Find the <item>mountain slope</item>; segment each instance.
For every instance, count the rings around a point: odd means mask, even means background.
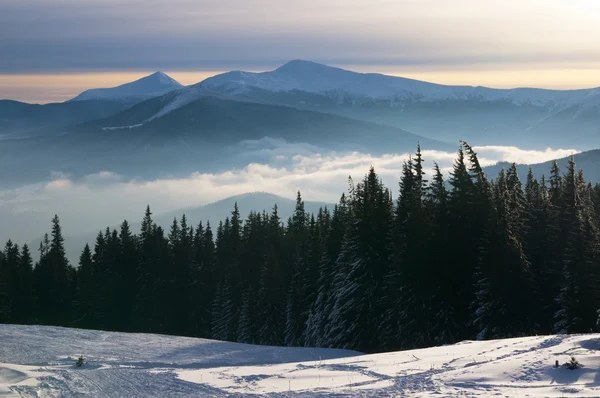
[[[596,149],[579,153],[574,155],[577,169],[583,169],[586,180],[595,183],[600,183],[600,149]],[[521,164],[517,165],[519,176],[524,183],[529,169],[531,168],[535,177],[539,179],[544,175],[546,179],[549,177],[553,161],[534,164]],[[483,168],[490,178],[495,178],[502,168],[507,169],[511,163],[501,162],[493,166]],[[563,174],[567,171],[569,157],[565,157],[556,160]]]
[[[128,136],[137,134],[157,140],[180,138],[207,141],[212,143],[219,142],[233,143],[245,140],[258,139],[267,136],[283,139],[294,142],[305,142],[317,145],[324,145],[329,149],[340,149],[346,147],[371,151],[380,151],[391,150],[396,152],[413,151],[418,140],[427,149],[448,150],[454,151],[454,146],[411,133],[400,129],[356,120],[336,115],[300,110],[284,106],[234,100],[209,96],[203,96],[198,99],[159,117],[147,117],[157,109],[172,99],[175,92],[138,104],[118,114],[74,128],[74,132],[127,131]]]
[[[135,81],[111,88],[99,88],[86,90],[69,101],[74,101],[97,100],[99,99],[136,102],[164,94],[171,91],[180,89],[185,87],[161,71],[155,73]]]
[[[187,397],[194,396],[227,397],[419,397],[491,397],[591,397],[600,395],[600,381],[598,376],[600,340],[599,334],[540,336],[486,341],[466,341],[453,345],[414,350],[365,355],[352,351],[331,349],[258,346],[212,340],[150,334],[123,333],[42,326],[0,325],[0,395],[28,397],[50,396],[55,397],[89,396],[94,397]],[[573,355],[584,367],[574,370],[554,366],[555,361],[568,362]],[[75,367],[75,361],[80,354],[87,360],[83,367]]]

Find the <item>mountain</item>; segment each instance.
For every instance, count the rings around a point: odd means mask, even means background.
[[[70,100],[71,102],[91,100],[115,100],[133,103],[161,95],[171,91],[180,89],[185,87],[161,71],[155,73],[135,81],[111,88],[99,88],[87,90]]]
[[[270,213],[275,205],[277,205],[279,215],[284,222],[293,215],[296,203],[297,201],[266,192],[252,192],[226,198],[213,203],[198,207],[186,208],[171,212],[155,217],[155,222],[168,230],[175,216],[178,220],[182,214],[185,214],[189,224],[195,226],[201,221],[206,225],[206,221],[210,221],[214,228],[221,221],[230,216],[236,202],[243,219],[252,211]],[[320,207],[328,207],[331,211],[334,205],[322,202],[304,201],[306,212],[317,215]]]
[[[269,152],[249,151],[245,143],[269,137],[286,140],[290,145],[312,145],[313,151],[358,151],[376,154],[414,152],[418,141],[426,149],[455,152],[456,146],[421,136],[396,128],[318,112],[300,110],[283,106],[254,103],[213,97],[203,97],[161,117],[146,121],[147,116],[161,106],[172,93],[139,103],[115,115],[106,118],[58,129],[44,136],[25,139],[5,140],[0,148],[0,183],[7,185],[18,183],[32,183],[47,180],[52,172],[62,172],[77,178],[104,170],[119,173],[127,179],[135,178],[143,180],[175,175],[182,176],[196,171],[213,172],[244,166],[251,162],[270,162]]]
[[[215,233],[219,222],[230,216],[236,202],[243,220],[252,211],[260,212],[264,211],[271,213],[274,205],[278,205],[278,213],[284,223],[293,214],[296,201],[273,194],[264,192],[254,192],[229,197],[206,205],[181,209],[153,216],[154,222],[168,232],[174,218],[180,219],[184,213],[188,221],[188,225],[196,227],[201,220],[206,227],[206,221],[210,222]],[[76,265],[82,250],[87,242],[93,247],[98,231],[104,231],[107,225],[101,225],[91,226],[81,226],[76,233],[71,229],[65,229],[65,249],[68,257],[72,264]],[[38,231],[40,226],[47,226],[52,214],[30,213],[23,213],[18,216],[12,216],[12,220],[22,228],[26,228]],[[334,205],[322,202],[305,201],[305,210],[316,215],[320,207],[328,207],[331,211]],[[129,219],[131,230],[135,233],[139,233],[141,226],[141,219],[145,204],[141,204],[139,220]],[[27,242],[32,247],[38,247],[41,240],[41,236]],[[118,229],[118,224],[110,227]],[[27,227],[23,226],[24,221],[28,223]],[[65,215],[65,217],[74,217],[74,215]],[[66,223],[73,224],[68,219]],[[40,236],[44,233],[39,231]],[[85,233],[82,228],[86,228]]]
[[[600,136],[600,88],[580,90],[550,90],[530,88],[498,89],[484,87],[443,85],[374,73],[359,73],[311,62],[296,60],[288,63],[273,71],[258,73],[235,71],[215,76],[175,92],[150,119],[164,115],[206,95],[217,95],[261,103],[286,105],[301,109],[338,114],[356,119],[400,128],[443,141],[467,140],[476,145],[519,145],[534,148],[566,145],[576,140],[582,149],[592,149]]]
[[[0,100],[0,135],[12,137],[27,135],[35,135],[44,134],[48,131],[63,126],[75,124],[105,117],[124,110],[129,106],[121,102],[108,100],[96,100],[46,104],[42,105],[32,104],[9,100]]]
[[[200,87],[221,91],[236,92],[244,92],[253,87],[270,91],[289,91],[298,90],[312,93],[349,94],[359,97],[366,97],[377,99],[416,100],[425,102],[429,101],[450,100],[508,101],[516,104],[549,105],[560,108],[582,103],[600,105],[600,88],[588,90],[568,90],[564,91],[529,88],[503,89],[496,89],[478,86],[449,86],[376,73],[360,73],[302,60],[293,60],[273,71],[258,73],[236,71],[226,73],[209,78],[200,83]]]
[[[284,139],[293,142],[304,142],[316,145],[323,145],[331,149],[338,149],[342,147],[353,147],[368,151],[413,151],[418,140],[429,149],[448,150],[455,151],[455,146],[421,136],[396,128],[374,124],[336,115],[297,109],[285,106],[235,100],[206,95],[196,100],[157,117],[155,111],[178,94],[169,94],[146,101],[115,115],[80,126],[72,131],[126,131],[128,135],[142,134],[146,137],[165,137],[166,131],[170,140],[180,138],[205,140],[213,143],[218,142],[235,143],[244,140],[253,140],[268,136]]]
[[[583,169],[586,180],[594,183],[600,183],[600,149],[596,149],[579,153],[574,155],[577,169]],[[553,161],[533,164],[521,164],[517,165],[517,169],[522,182],[524,183],[530,166],[536,178],[540,179],[543,175],[549,177]],[[501,162],[495,165],[483,168],[490,178],[495,178],[502,168],[507,169],[512,164],[505,162]],[[563,174],[566,173],[569,157],[565,157],[556,160]]]

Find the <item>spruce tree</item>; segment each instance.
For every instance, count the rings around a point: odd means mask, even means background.
[[[384,186],[372,167],[361,183],[356,186],[351,205],[351,220],[336,266],[338,273],[338,285],[334,288],[335,303],[330,317],[331,327],[328,332],[331,345],[344,348],[351,348],[363,351],[374,351],[380,347],[378,326],[385,309],[383,304],[379,299],[383,292],[383,281],[389,270],[389,256],[388,235],[392,217],[393,204],[388,190]]]
[[[265,242],[263,247],[264,253],[260,274],[259,288],[257,296],[257,318],[259,325],[257,339],[260,344],[273,345],[283,345],[286,320],[286,292],[284,284],[285,278],[283,266],[285,253],[284,232],[276,204],[265,223]]]
[[[594,330],[596,322],[596,312],[598,305],[597,274],[596,270],[599,265],[598,230],[592,205],[588,195],[586,199],[586,185],[582,175],[576,172],[574,159],[572,155],[569,160],[568,169],[563,181],[563,227],[567,236],[563,259],[564,263],[563,280],[560,292],[557,298],[558,309],[555,315],[555,330],[561,333],[587,332]]]
[[[94,319],[96,315],[95,301],[96,285],[97,282],[94,277],[94,265],[92,257],[92,253],[88,244],[86,244],[80,256],[79,263],[77,270],[77,279],[78,283],[76,295],[76,301],[74,306],[75,316],[74,322],[76,326],[84,328],[94,328],[98,322]]]

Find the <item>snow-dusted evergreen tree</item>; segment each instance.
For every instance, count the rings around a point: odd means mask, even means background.
[[[562,252],[562,243],[559,239],[558,227],[559,213],[558,208],[552,205],[544,176],[539,183],[533,176],[531,168],[528,173],[527,182],[525,187],[526,209],[524,217],[527,227],[524,245],[526,255],[529,261],[534,285],[533,302],[535,309],[533,317],[540,333],[548,334],[552,332],[553,317],[556,310],[556,296],[559,289],[559,275]]]
[[[212,310],[212,301],[214,296],[216,280],[215,277],[215,261],[214,244],[212,231],[209,221],[205,229],[201,221],[195,230],[193,240],[193,259],[189,277],[190,301],[190,305],[188,309],[188,326],[189,334],[201,337],[210,337],[211,320]]]
[[[118,249],[118,261],[117,266],[121,275],[120,280],[119,291],[118,320],[116,321],[124,331],[132,331],[134,322],[134,311],[138,281],[137,269],[139,261],[138,237],[132,234],[128,221],[123,221],[120,227],[118,239],[119,248]]]
[[[88,244],[86,244],[80,256],[77,272],[78,286],[76,294],[75,308],[75,323],[78,327],[89,328],[93,327],[96,322],[94,318],[96,314],[95,307],[95,289],[96,283],[94,279],[92,253]]]
[[[140,246],[140,254],[139,261],[137,265],[137,285],[135,303],[133,310],[134,328],[139,331],[142,330],[149,331],[152,321],[152,300],[155,293],[153,281],[153,272],[155,261],[153,254],[156,239],[155,232],[155,225],[152,219],[152,213],[148,205],[141,225],[139,240]],[[101,255],[103,240],[99,234],[96,242],[96,246],[94,252],[94,268],[96,268],[96,264],[102,260],[97,257]]]
[[[306,345],[325,347],[329,345],[327,328],[329,324],[328,317],[331,312],[334,303],[333,296],[336,258],[338,258],[342,243],[343,238],[347,227],[348,215],[348,207],[345,194],[343,194],[339,202],[334,208],[326,238],[324,250],[322,257],[319,263],[319,276],[317,282],[318,287],[316,297],[311,307],[309,317],[306,328]]]
[[[373,351],[380,347],[378,328],[385,308],[380,298],[383,294],[383,281],[389,270],[389,230],[392,219],[393,204],[389,190],[385,188],[372,166],[363,181],[356,186],[356,191],[351,200],[351,220],[336,266],[337,271],[342,274],[337,276],[340,283],[335,287],[335,304],[330,317],[331,326],[329,337],[332,346],[351,348],[363,351]]]
[[[33,321],[34,302],[33,279],[33,262],[29,248],[27,244],[24,244],[21,250],[20,260],[18,265],[19,269],[17,295],[15,299],[17,302],[17,314],[13,314],[13,321],[19,323],[28,323]]]
[[[558,309],[555,315],[555,331],[564,333],[587,332],[594,330],[598,305],[598,269],[600,262],[599,236],[593,206],[582,173],[576,173],[574,160],[571,156],[563,184],[563,226],[566,230],[566,238],[564,256],[563,282],[560,293],[557,298]]]
[[[507,175],[502,171],[494,187],[494,198],[488,197],[490,211],[481,241],[479,261],[476,268],[475,298],[472,306],[474,310],[472,322],[476,329],[478,339],[509,337],[526,334],[536,333],[533,323],[533,313],[530,306],[534,303],[532,280],[528,263],[519,234],[523,229],[521,220],[524,202],[517,199],[520,194],[511,191],[518,190],[523,193],[514,165]]]
[[[455,333],[462,329],[462,325],[457,324],[457,318],[453,300],[455,287],[447,282],[453,277],[452,261],[449,257],[449,249],[447,243],[452,232],[449,227],[449,211],[448,207],[449,193],[446,188],[445,182],[439,166],[435,163],[433,177],[428,189],[425,201],[426,212],[430,218],[432,233],[431,240],[426,255],[433,270],[429,276],[430,289],[432,293],[430,301],[430,312],[432,316],[430,323],[430,333],[434,340],[435,344],[447,344],[457,340]]]
[[[286,293],[284,285],[285,276],[283,267],[284,253],[284,232],[276,204],[271,214],[266,221],[264,256],[260,274],[260,281],[257,300],[257,317],[259,321],[258,340],[260,344],[273,345],[282,345],[284,340],[285,316],[285,303]]]
[[[228,217],[223,224],[219,226],[217,237],[217,265],[219,272],[217,287],[217,292],[214,299],[212,315],[212,338],[220,340],[235,341],[238,323],[239,309],[239,301],[235,299],[237,295],[242,293],[237,291],[239,287],[238,280],[238,274],[236,250],[239,250],[239,246],[233,247],[233,240],[238,237],[232,232],[233,224]]]
[[[57,323],[64,324],[71,320],[70,278],[69,266],[64,247],[64,240],[58,216],[55,216],[52,220],[52,231],[50,239],[46,236],[41,246],[40,255],[40,259],[36,267],[35,275],[39,309],[38,317],[42,323],[46,323],[53,324]]]
[[[481,221],[475,206],[475,187],[465,161],[464,145],[460,146],[449,180],[451,188],[448,203],[448,228],[451,232],[445,244],[448,250],[448,267],[453,270],[447,274],[448,278],[446,282],[451,295],[446,310],[453,315],[454,319],[447,325],[458,329],[448,330],[447,334],[458,340],[466,338],[472,338],[473,334],[466,326],[470,318],[469,306],[473,299],[473,276],[478,256],[479,240],[481,236]]]
[[[252,313],[253,303],[253,295],[246,290],[241,297],[241,307],[239,313],[239,317],[236,334],[237,336],[237,341],[243,343],[252,344],[256,343],[254,328],[255,330],[254,318]]]
[[[434,294],[431,281],[432,265],[427,256],[432,234],[430,214],[425,213],[424,202],[427,190],[427,182],[424,178],[424,162],[419,144],[414,158],[404,165],[400,185],[400,192],[396,208],[390,249],[392,269],[386,277],[386,296],[393,299],[387,310],[385,319],[388,326],[384,332],[389,348],[428,346],[433,340],[431,322],[433,318],[431,298]],[[386,321],[391,318],[392,322]]]
[[[304,330],[308,316],[310,303],[307,303],[307,297],[309,286],[307,286],[307,281],[311,272],[310,265],[310,261],[308,257],[309,241],[309,217],[306,211],[300,192],[298,190],[295,210],[288,226],[288,238],[291,244],[290,247],[292,251],[291,261],[293,265],[293,271],[287,294],[286,303],[285,345],[300,346],[304,344]],[[315,278],[314,273],[311,277]]]

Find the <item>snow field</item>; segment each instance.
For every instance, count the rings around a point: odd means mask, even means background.
[[[348,396],[367,397],[494,397],[585,397],[600,396],[600,334],[540,336],[488,341],[467,341],[453,345],[406,351],[366,355],[346,350],[257,346],[202,339],[146,334],[132,334],[37,326],[0,325],[0,396],[42,397],[184,397],[267,396],[302,397]],[[583,365],[583,369],[554,368],[555,361],[566,362],[574,355]],[[88,362],[81,369],[75,366],[75,360],[82,353]]]

